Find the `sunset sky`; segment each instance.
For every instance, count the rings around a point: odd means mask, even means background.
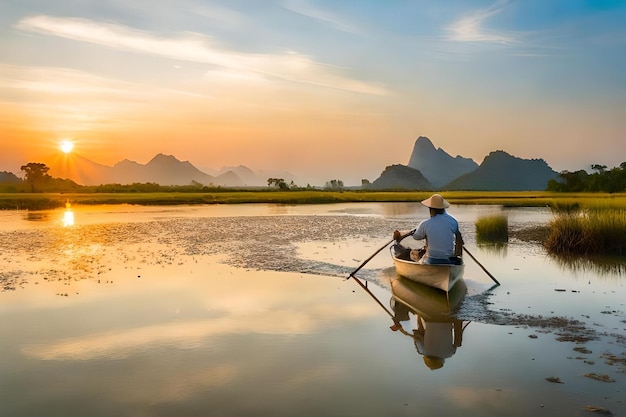
[[[49,163],[60,154],[61,141],[72,140],[75,154],[108,166],[126,158],[144,164],[158,153],[173,155],[205,171],[243,164],[255,170],[286,170],[312,185],[339,178],[349,185],[376,179],[388,164],[407,164],[416,138],[423,134],[454,157],[458,154],[480,163],[490,151],[502,150],[521,158],[543,158],[555,171],[584,169],[595,163],[613,167],[626,160],[626,1],[592,0],[445,1],[423,0],[0,0],[0,170],[23,174],[18,168],[28,162]]]

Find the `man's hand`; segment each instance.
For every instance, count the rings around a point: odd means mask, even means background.
[[[397,230],[396,229],[393,233],[393,239],[398,242],[402,239],[402,237],[401,233]]]

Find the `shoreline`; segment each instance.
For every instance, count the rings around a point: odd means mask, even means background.
[[[417,203],[430,196],[433,191],[354,191],[292,190],[288,191],[270,190],[251,191],[247,190],[230,190],[214,192],[164,192],[128,193],[0,193],[0,210],[41,210],[65,207],[67,203],[75,205],[127,204],[160,206],[175,205],[250,204],[258,203],[295,205],[372,202],[394,202]],[[542,191],[440,191],[451,204],[464,205],[499,205],[511,207],[565,207],[575,205],[582,207],[611,208],[626,208],[626,193],[561,193]]]

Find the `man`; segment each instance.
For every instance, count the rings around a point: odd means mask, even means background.
[[[450,205],[440,194],[435,194],[420,203],[429,208],[430,214],[430,218],[421,222],[418,227],[407,234],[403,235],[397,230],[394,231],[393,238],[398,242],[409,235],[412,235],[415,240],[426,239],[426,252],[419,260],[420,263],[431,264],[440,264],[459,263],[462,252],[463,241],[459,228],[457,220],[445,211]]]

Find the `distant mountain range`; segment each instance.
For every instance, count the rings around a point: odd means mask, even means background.
[[[545,190],[550,179],[558,179],[558,174],[542,159],[521,159],[501,150],[493,151],[479,165],[471,159],[460,156],[453,157],[441,148],[436,148],[428,137],[420,136],[415,143],[407,166],[398,164],[386,167],[378,178],[371,183],[365,182],[364,188],[376,190],[387,189],[422,190],[451,190],[504,191]],[[112,166],[102,165],[77,155],[72,155],[49,166],[49,173],[52,177],[70,179],[81,185],[152,183],[164,185],[189,185],[196,183],[208,186],[235,187],[265,187],[269,178],[282,178],[285,182],[298,184],[298,179],[289,172],[254,171],[245,166],[227,167],[207,173],[197,168],[188,161],[181,161],[171,155],[158,154],[145,165],[125,159]],[[8,184],[22,181],[10,172],[0,172],[0,183]]]
[[[367,187],[373,189],[387,188],[392,189],[423,190],[438,190],[517,191],[545,190],[549,180],[558,178],[558,173],[551,169],[543,159],[521,159],[500,150],[492,152],[484,159],[480,166],[471,159],[460,156],[453,157],[440,148],[435,148],[430,139],[420,136],[416,141],[407,166],[395,165],[386,168],[378,178]]]
[[[157,183],[163,185],[189,185],[195,182],[200,184],[227,187],[267,186],[267,178],[282,178],[287,182],[293,181],[295,177],[287,172],[263,172],[255,173],[250,169],[244,166],[229,168],[224,168],[212,175],[203,172],[187,161],[181,161],[170,155],[158,154],[146,164],[142,164],[126,159],[119,162],[112,166],[101,165],[86,158],[74,155],[68,160],[50,165],[49,175],[60,178],[69,178],[82,185],[149,183]]]

